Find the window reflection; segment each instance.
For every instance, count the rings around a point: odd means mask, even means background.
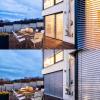
[[[57,14],[56,17],[56,39],[58,39],[62,40],[63,38],[63,13],[59,13],[61,14]]]
[[[60,61],[63,60],[64,54],[63,51],[58,51],[57,49],[54,54],[54,52],[52,52],[52,56],[49,56],[48,57],[44,59],[44,67],[47,67],[49,66],[52,65]],[[44,55],[45,57],[46,55]],[[45,53],[46,54],[46,53]]]
[[[54,0],[44,0],[44,9],[48,8],[49,7],[54,5]]]
[[[54,38],[55,23],[54,24],[55,21],[54,20],[55,16],[53,15],[49,15],[51,16],[46,16],[45,19],[45,28],[46,36],[48,36]]]
[[[60,52],[55,55],[56,61],[57,62],[63,60],[63,52],[62,51]]]

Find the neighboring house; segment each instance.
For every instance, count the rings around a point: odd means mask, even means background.
[[[45,50],[43,51],[44,65],[44,69],[43,67],[42,73],[44,76],[44,85],[45,93],[44,91],[45,97],[46,100],[48,96],[50,98],[47,100],[51,100],[52,97],[52,100],[75,100],[74,97],[75,97],[74,84],[75,86],[74,81],[74,58],[73,54],[70,54],[74,51],[72,50]]]
[[[64,41],[65,42],[72,43],[70,44],[75,44],[74,40],[75,41],[74,23],[74,0],[43,0],[43,10],[42,15],[44,16],[45,22],[45,35],[48,37]]]
[[[11,30],[15,31],[19,31],[21,29],[28,28],[32,27],[30,28],[39,29],[44,29],[44,24],[43,20],[36,20],[32,23],[33,22],[29,22],[25,23],[24,21],[21,25],[21,22],[13,23],[12,25],[8,24],[4,25],[5,26],[0,27],[0,32],[9,32],[9,33],[13,31]]]

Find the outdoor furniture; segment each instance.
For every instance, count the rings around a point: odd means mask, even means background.
[[[16,97],[18,100],[24,100],[26,98],[23,94],[19,94],[15,91],[12,89],[13,93]]]
[[[18,35],[14,32],[12,31],[13,34],[19,43],[21,43],[26,40],[22,35]]]
[[[20,97],[17,97],[18,100],[25,100],[27,98],[24,96]]]
[[[33,44],[34,48],[35,48],[37,43],[38,44],[40,45],[41,44],[43,40],[43,35],[45,34],[41,33],[35,33],[33,40],[32,38],[31,41]]]
[[[33,98],[32,96],[31,100],[43,100],[43,92],[39,91],[40,92],[35,92]]]

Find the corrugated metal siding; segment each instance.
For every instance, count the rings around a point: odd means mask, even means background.
[[[77,42],[76,44],[78,49],[83,49],[88,48],[86,49],[100,48],[100,0],[76,0],[76,30],[77,38]]]
[[[79,100],[100,100],[100,50],[85,50],[87,51],[82,51],[78,53],[78,96]]]
[[[63,98],[63,71],[58,71],[60,72],[56,72],[44,75],[44,82],[45,94],[54,96],[59,98]]]

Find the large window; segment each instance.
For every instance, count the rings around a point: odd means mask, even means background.
[[[64,1],[62,0],[44,0],[44,9],[45,9],[54,5],[58,3]]]
[[[63,60],[63,56],[64,56],[62,51],[58,52],[55,56],[55,61],[58,62],[62,60]]]
[[[46,36],[54,38],[55,29],[55,25],[54,21],[55,23],[54,19],[55,21],[55,16],[53,15],[49,15],[51,16],[46,16],[45,19],[45,28]]]
[[[61,14],[56,14],[56,39],[58,39],[62,40],[63,38],[63,13],[59,13]]]
[[[54,38],[58,39],[63,40],[63,13],[60,13],[56,14],[48,16],[45,17],[45,31],[46,29],[45,33],[46,31],[46,36],[53,38]]]
[[[50,65],[54,64],[54,57],[50,57],[50,58],[45,59],[44,65],[45,67]]]
[[[54,0],[44,0],[44,9],[48,8],[49,7],[54,5]]]
[[[45,51],[44,56],[44,67],[47,67],[56,63],[62,60],[63,60],[64,56],[64,54],[62,50],[45,50],[44,53]]]

